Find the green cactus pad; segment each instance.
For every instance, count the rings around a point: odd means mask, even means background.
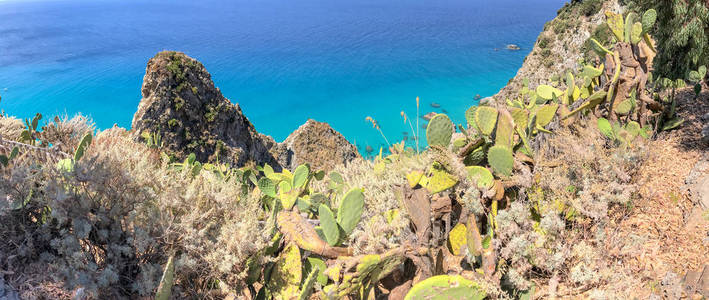
[[[600,76],[603,72],[603,68],[596,68],[590,65],[585,65],[582,71],[582,76],[589,78],[587,79],[594,78]],[[592,82],[588,79],[587,83],[583,83],[586,88]]]
[[[635,121],[629,121],[625,126],[625,130],[634,138],[640,135],[642,131],[642,129],[639,123]]]
[[[270,197],[275,198],[276,196],[276,186],[273,181],[269,179],[266,177],[261,177],[258,182],[258,186],[262,193]]]
[[[466,156],[464,160],[464,164],[469,166],[473,165],[477,165],[485,159],[485,147],[482,146],[477,148],[472,152]]]
[[[310,171],[308,166],[306,165],[299,165],[295,170],[293,174],[293,188],[300,189],[304,188],[308,178]]]
[[[92,133],[87,133],[81,140],[75,152],[74,159],[75,161],[79,161],[83,156],[85,152],[86,149],[88,148],[92,141]]]
[[[464,254],[463,250],[468,248],[467,247],[466,234],[467,230],[465,225],[459,222],[449,233],[447,244],[449,251],[454,255],[458,256]]]
[[[627,42],[631,42],[632,34],[633,30],[633,26],[636,21],[637,16],[638,15],[633,12],[631,12],[627,14],[624,24],[624,41]]]
[[[354,229],[361,218],[364,206],[364,196],[362,188],[353,188],[345,195],[338,209],[337,218],[337,222],[343,230],[346,235],[349,235]]]
[[[281,181],[279,184],[278,197],[281,201],[282,204],[285,209],[290,210],[296,202],[298,194],[297,191],[293,190],[291,184],[287,181]]]
[[[314,284],[316,282],[317,278],[317,270],[311,270],[313,271],[309,272],[301,287],[300,292],[298,299],[301,300],[305,300],[309,299],[310,295],[311,295]]]
[[[650,9],[643,14],[642,19],[642,30],[643,34],[647,33],[651,30],[655,23],[657,18],[657,14],[655,10],[654,9]]]
[[[618,104],[614,110],[616,114],[625,116],[626,115],[627,115],[632,111],[633,107],[633,101],[630,99],[626,99]]]
[[[572,73],[571,72],[567,72],[566,78],[566,82],[565,82],[567,87],[566,92],[566,99],[564,99],[562,103],[566,105],[567,105],[573,101],[574,90],[577,89],[575,83],[575,79]]]
[[[478,284],[459,275],[437,275],[424,280],[414,285],[404,298],[406,300],[443,300],[454,299],[481,300],[486,298],[487,294]]]
[[[321,204],[319,207],[318,211],[321,228],[323,234],[327,243],[331,246],[335,246],[339,244],[340,236],[340,228],[335,219],[333,212],[325,205]]]
[[[432,172],[432,176],[427,179],[425,186],[428,191],[432,194],[444,191],[456,185],[458,181],[456,177],[450,174],[445,171],[434,168]]]
[[[174,274],[175,270],[174,261],[174,256],[170,256],[166,265],[161,279],[155,296],[155,300],[166,300],[170,299],[171,293],[172,288],[174,284]]]
[[[536,120],[538,126],[544,127],[548,125],[553,119],[556,114],[557,111],[559,106],[558,104],[547,104],[540,107],[539,108],[536,115],[537,119]]]
[[[475,120],[475,113],[477,109],[477,106],[471,106],[470,108],[466,110],[465,115],[466,120],[469,126],[474,127],[476,127]]]
[[[642,39],[642,24],[638,22],[637,22],[632,25],[630,36],[630,40],[632,44],[638,44]]]
[[[488,161],[494,172],[497,174],[507,177],[511,175],[513,169],[514,161],[513,153],[511,149],[505,146],[499,145],[495,145],[489,149],[488,154]]]
[[[606,22],[612,32],[616,36],[617,41],[622,42],[624,41],[624,23],[622,15],[614,13],[610,11],[605,12],[607,18]]]
[[[312,271],[317,270],[317,274],[316,281],[323,286],[327,284],[328,279],[324,272],[327,268],[326,263],[321,259],[317,257],[309,256],[306,260],[304,265],[305,269],[308,273]]]
[[[599,118],[597,122],[597,125],[600,132],[610,139],[615,139],[615,136],[614,131],[611,124],[607,119],[603,118]]]
[[[707,67],[703,65],[698,68],[699,78],[700,81],[704,79],[706,77],[707,73]]]
[[[494,182],[494,178],[491,172],[487,168],[479,166],[471,166],[466,168],[470,180],[476,183],[476,184],[479,189],[488,190],[492,188]]]
[[[670,120],[665,123],[662,129],[663,131],[675,129],[676,128],[683,124],[685,120],[682,118],[676,117]]]
[[[695,71],[690,71],[688,79],[693,82],[697,82],[701,80],[699,72]]]
[[[517,128],[524,128],[527,126],[529,117],[529,113],[526,109],[520,108],[508,107],[508,110],[512,116],[512,117]]]
[[[555,97],[560,97],[564,94],[563,93],[562,91],[558,89],[548,85],[539,85],[536,90],[536,94],[543,99],[547,100],[551,100]]]
[[[453,131],[453,124],[448,116],[444,114],[437,114],[430,120],[426,130],[426,133],[428,144],[432,146],[434,145],[443,147],[447,147],[450,143]]]
[[[515,124],[512,116],[509,111],[504,109],[500,110],[497,124],[495,134],[496,142],[494,143],[507,146],[511,148],[514,140],[514,128]]]
[[[302,280],[302,267],[300,250],[295,244],[291,243],[282,251],[274,266],[268,286],[273,293],[279,295],[284,299],[290,299],[297,296],[299,293],[299,286]]]
[[[486,135],[491,135],[495,127],[497,120],[498,112],[495,108],[487,106],[478,107],[475,113],[475,123],[482,133]]]

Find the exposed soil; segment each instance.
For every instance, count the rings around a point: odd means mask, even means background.
[[[709,92],[705,91],[696,101],[692,89],[683,90],[678,96],[678,113],[687,121],[678,129],[660,134],[649,144],[650,154],[640,167],[637,180],[640,185],[638,198],[634,203],[630,215],[608,230],[610,240],[622,243],[610,249],[618,250],[624,268],[639,279],[632,288],[631,295],[644,300],[653,294],[669,299],[677,298],[677,281],[671,278],[682,279],[688,271],[703,271],[705,265],[709,265],[709,210],[704,210],[688,196],[685,186],[685,180],[697,162],[709,151],[708,147],[700,143],[700,133],[702,126],[701,116],[709,111]],[[681,289],[685,288],[684,284],[680,283]],[[682,297],[692,297],[683,293]]]

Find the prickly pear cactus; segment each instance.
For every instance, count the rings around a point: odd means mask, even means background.
[[[307,182],[310,171],[309,167],[306,165],[299,165],[295,170],[293,176],[293,185],[292,183],[293,188],[300,189],[304,188]]]
[[[626,99],[618,104],[614,110],[617,115],[621,115],[622,116],[627,115],[632,111],[633,107],[633,101],[630,99]]]
[[[491,135],[495,127],[497,122],[498,112],[495,108],[487,106],[478,107],[475,113],[475,123],[482,133],[486,135]]]
[[[524,128],[528,123],[529,117],[529,113],[526,109],[522,108],[508,107],[508,110],[512,116],[512,117],[517,128]]]
[[[545,100],[551,100],[555,97],[560,97],[564,94],[563,93],[562,91],[558,89],[548,85],[539,85],[536,90],[536,94],[541,98]]]
[[[264,194],[273,198],[277,197],[276,192],[276,186],[273,181],[267,178],[268,177],[263,177],[258,180],[258,186],[260,191]]]
[[[438,114],[430,120],[426,130],[427,140],[429,145],[433,146],[434,145],[443,147],[447,147],[450,143],[453,131],[453,124],[448,116],[444,114]]]
[[[642,40],[642,36],[643,32],[642,24],[638,22],[636,22],[632,25],[630,35],[630,42],[633,44],[637,44]]]
[[[488,154],[488,161],[494,172],[497,174],[507,177],[511,175],[513,169],[514,159],[513,154],[511,149],[505,146],[499,145],[495,145],[489,149]]]
[[[75,161],[79,161],[83,156],[86,150],[92,142],[92,133],[87,133],[81,140],[75,152],[74,159]]]
[[[429,278],[420,282],[413,286],[404,299],[407,300],[438,300],[459,299],[480,300],[484,299],[487,295],[479,285],[472,281],[464,278],[458,275],[437,275]]]
[[[631,12],[627,14],[624,24],[625,28],[624,29],[624,41],[627,42],[631,42],[633,29],[637,16],[638,15],[633,12]]]
[[[467,230],[465,225],[459,222],[449,233],[447,245],[449,250],[452,254],[457,256],[461,255],[465,253],[464,251],[467,247],[466,234]]]
[[[289,244],[282,252],[275,265],[268,285],[269,289],[275,294],[279,295],[284,299],[289,299],[297,297],[299,293],[299,288],[302,278],[302,267],[300,249],[294,244]]]
[[[339,244],[340,236],[340,228],[335,219],[333,212],[324,204],[320,204],[318,211],[321,229],[325,240],[330,246],[335,246]]]
[[[410,187],[413,188],[417,186],[421,180],[422,176],[423,178],[424,173],[420,171],[412,171],[406,175],[407,179],[408,182]]]
[[[477,188],[484,190],[488,190],[493,187],[494,178],[491,172],[487,168],[479,166],[471,166],[466,168],[469,177],[471,181],[476,182]]]
[[[485,158],[485,152],[486,148],[483,146],[476,148],[473,152],[466,156],[464,160],[464,164],[469,166],[472,165],[476,165],[483,161]]]
[[[314,284],[316,282],[317,278],[317,270],[312,270],[308,275],[303,283],[298,299],[301,300],[305,300],[309,299],[310,295],[311,295]]]
[[[278,196],[284,208],[288,210],[292,208],[296,201],[298,195],[296,191],[288,181],[281,181],[279,184]]]
[[[457,177],[454,176],[445,171],[434,168],[432,171],[432,176],[422,181],[425,181],[425,188],[432,194],[438,193],[451,188],[456,185],[458,181]]]
[[[346,235],[349,235],[354,229],[361,218],[364,207],[364,196],[362,188],[353,188],[345,195],[338,209],[337,218],[337,222],[340,226]]]
[[[625,130],[630,134],[632,138],[634,138],[640,135],[641,135],[642,129],[639,123],[635,121],[629,121],[625,126]]]
[[[537,119],[536,120],[538,126],[544,127],[550,123],[553,119],[555,115],[559,105],[554,103],[555,104],[547,104],[540,107],[539,108],[536,115]]]
[[[504,145],[511,148],[513,146],[514,132],[514,128],[515,124],[512,116],[508,110],[502,109],[499,113],[498,120],[495,133],[495,143],[499,145]]]
[[[477,106],[473,106],[466,110],[465,115],[466,120],[469,126],[474,127],[476,126],[475,121],[475,113],[477,109]]]
[[[657,14],[655,10],[651,9],[646,11],[643,15],[642,20],[642,30],[643,34],[645,34],[649,32],[653,27],[655,23],[657,18]]]
[[[598,126],[600,132],[610,139],[615,139],[615,134],[611,124],[607,119],[603,118],[599,118],[597,122],[597,126]]]
[[[606,10],[607,24],[615,36],[618,41],[624,41],[624,23],[622,15],[611,12]]]
[[[362,290],[370,283],[377,282],[390,274],[404,262],[405,256],[398,250],[393,250],[381,255],[376,254],[353,257],[343,257],[332,263],[325,273],[334,283],[323,288],[323,294],[321,299],[341,299],[353,292]]]

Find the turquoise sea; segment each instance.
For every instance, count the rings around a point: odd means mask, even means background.
[[[495,94],[514,75],[533,45],[545,22],[552,19],[564,0],[346,0],[49,0],[0,0],[0,109],[11,115],[30,118],[36,111],[46,115],[82,113],[93,118],[99,129],[117,125],[128,128],[141,96],[140,89],[147,60],[160,50],[180,50],[202,62],[226,97],[239,104],[258,130],[280,141],[309,118],[329,123],[364,152],[367,145],[377,150],[385,141],[364,119],[369,115],[377,120],[390,142],[400,141],[410,130],[399,114],[403,110],[415,121],[417,95],[421,100],[421,113],[447,111],[456,123],[464,122],[463,111],[476,103],[474,95],[489,96]],[[506,51],[505,46],[512,43],[521,46],[521,51]]]

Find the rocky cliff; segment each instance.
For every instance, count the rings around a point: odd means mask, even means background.
[[[133,136],[137,140],[149,140],[181,159],[193,152],[199,161],[218,161],[240,166],[252,163],[260,165],[267,163],[277,169],[283,167],[292,168],[302,163],[309,163],[317,168],[330,168],[359,156],[354,146],[327,124],[311,120],[296,131],[283,143],[279,144],[271,137],[257,132],[254,126],[242,112],[238,104],[234,104],[224,97],[212,81],[211,76],[200,62],[180,52],[165,51],[159,53],[148,62],[142,88],[142,99],[132,121]]]
[[[585,60],[591,60],[592,56],[587,54],[591,52],[588,42],[589,38],[603,34],[601,25],[605,22],[604,11],[622,12],[625,8],[616,0],[575,0],[567,4],[558,11],[557,17],[546,23],[533,48],[526,58],[522,66],[514,77],[493,97],[496,101],[504,103],[506,98],[512,99],[517,96],[517,92],[522,88],[525,78],[529,83],[529,87],[532,89],[539,85],[552,83],[565,88],[563,78],[568,70],[575,70],[581,67],[581,63]]]

